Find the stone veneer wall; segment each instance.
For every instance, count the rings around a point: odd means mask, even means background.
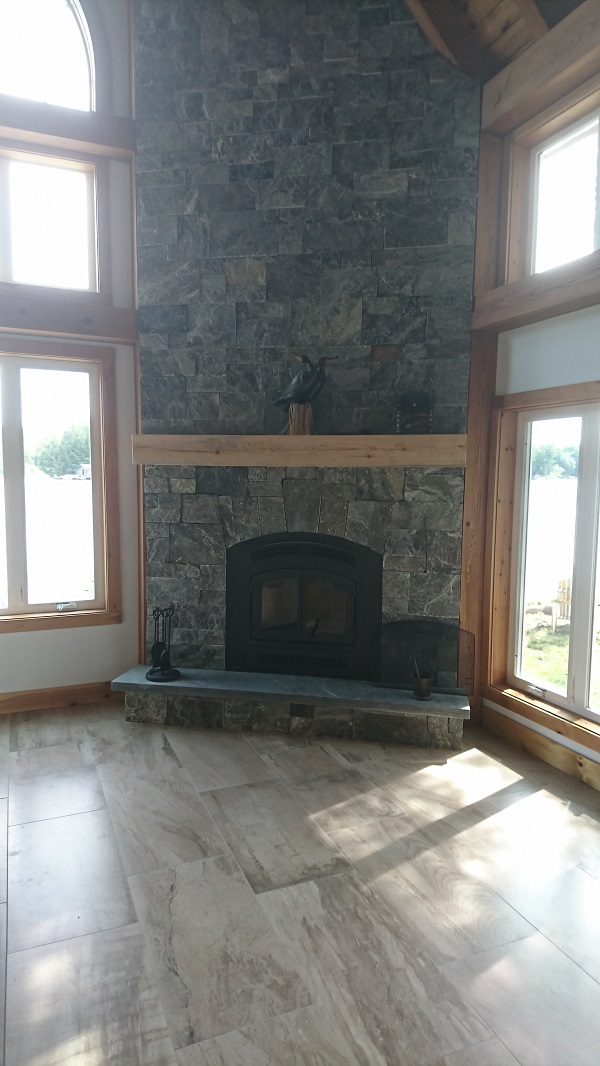
[[[339,356],[315,408],[315,432],[393,433],[401,393],[423,388],[433,392],[433,432],[464,432],[466,416],[480,88],[431,49],[402,0],[376,4],[354,0],[136,0],[135,92],[139,150],[137,169],[142,422],[144,432],[278,433],[286,417],[271,403],[297,369],[296,354]],[[412,614],[457,618],[463,476],[456,470],[344,471],[147,468],[148,602],[179,605],[174,636],[180,665],[222,665],[225,545],[235,540],[288,528],[332,532],[366,543],[384,553],[386,618]]]

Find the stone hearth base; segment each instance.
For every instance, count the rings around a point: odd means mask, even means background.
[[[435,693],[425,706],[406,692],[381,688],[361,682],[337,682],[326,679],[288,678],[266,675],[230,674],[214,671],[185,671],[181,680],[171,685],[157,685],[145,680],[145,668],[137,667],[116,679],[112,688],[125,692],[127,719],[134,722],[261,732],[289,733],[295,735],[325,736],[459,750],[462,746],[463,720],[469,717],[468,702],[461,697]],[[314,686],[314,699],[308,694]],[[255,698],[249,698],[250,687]],[[354,692],[355,699],[346,698]]]

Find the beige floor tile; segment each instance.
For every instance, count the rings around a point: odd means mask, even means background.
[[[500,888],[508,902],[550,940],[597,981],[600,982],[600,881],[578,868],[571,867],[557,870],[545,879],[543,884],[510,877],[504,889]]]
[[[165,730],[166,735],[176,754],[187,771],[196,789],[201,792],[224,787],[269,779],[273,776],[265,762],[240,733],[231,733],[218,731],[175,728]]]
[[[396,797],[390,789],[375,784],[355,769],[341,765],[335,754],[321,747],[310,747],[291,753],[277,753],[264,757],[267,763],[283,782],[299,799],[307,811],[326,832],[342,828],[348,828],[390,815],[398,815],[404,813]]]
[[[514,944],[494,949],[448,965],[443,971],[462,994],[474,1007],[523,1066],[589,1066],[597,1062],[600,1043],[600,986],[540,933]]]
[[[428,1066],[521,1066],[518,1061],[500,1040],[493,1038],[479,1044],[450,1054],[427,1065]]]
[[[87,723],[97,721],[125,718],[125,710],[121,701],[107,701],[99,704],[93,704],[83,707],[65,708],[42,711],[17,713],[10,716],[10,751],[17,751],[26,748],[85,741]]]
[[[97,810],[105,806],[104,796],[96,768],[87,762],[78,745],[71,743],[27,749],[11,753],[9,767],[10,779],[9,824],[16,824]]]
[[[5,965],[6,953],[7,927],[7,907],[5,903],[0,906],[0,1021],[0,1063],[4,1065],[4,1061],[2,1057],[2,1049],[4,1048],[5,1032],[5,1014],[6,992],[6,969]]]
[[[600,870],[600,796],[598,792],[598,810],[593,812],[568,799],[561,798],[548,788],[544,788],[508,807],[495,819],[495,823],[517,838],[524,836],[535,839],[539,848],[542,844],[554,854],[559,854],[566,864],[575,865],[597,877]]]
[[[250,745],[261,755],[297,748],[305,748],[308,744],[308,738],[306,737],[287,734],[266,734],[255,732],[245,734],[245,738]]]
[[[218,857],[130,878],[130,884],[140,921],[151,950],[163,1006],[176,1048],[201,1041],[252,1024],[268,1022],[272,1017],[309,1004],[309,998],[285,949],[273,932],[251,889],[232,858]]]
[[[0,904],[6,902],[7,896],[7,861],[8,839],[7,817],[8,803],[7,798],[0,800]],[[0,967],[1,965],[1,954],[0,956]]]
[[[307,1007],[275,1018],[272,1023],[252,1026],[241,1031],[233,1031],[202,1043],[192,1045],[177,1052],[179,1066],[376,1066],[383,1066],[384,1059],[368,1057],[364,1049],[355,1044],[346,1030],[331,1016],[325,1017],[316,1007]]]
[[[263,894],[257,898],[279,936],[295,958],[298,971],[307,986],[313,1003],[327,1016],[339,1017],[349,1037],[366,1053],[367,1061],[415,1066],[493,1035],[443,977],[407,932],[401,916],[390,910],[384,901],[352,874],[343,874]]]
[[[8,941],[9,951],[16,951],[135,922],[135,915],[113,830],[107,809],[70,816],[14,826],[9,829],[8,891],[9,913]]]
[[[408,818],[387,818],[367,825],[334,833],[330,836],[364,880],[382,895],[394,913],[401,914],[434,962],[444,962],[530,935],[536,931],[521,915],[494,892],[461,870],[447,850],[433,842],[431,838]]]
[[[337,872],[350,866],[339,851],[309,816],[297,799],[279,784],[269,781],[231,787],[203,794],[203,800],[256,893]]]
[[[8,957],[8,1007],[6,1066],[137,1066],[176,1066],[176,1059],[148,961],[147,950],[137,924],[19,952]]]
[[[227,852],[226,844],[185,772],[177,767],[154,777],[140,777],[129,772],[124,773],[121,766],[111,763],[98,768],[126,874],[144,873],[154,869],[170,867]]]
[[[8,796],[8,759],[10,747],[10,715],[0,715],[0,798],[4,798]]]
[[[173,772],[181,769],[181,764],[160,726],[127,722],[120,720],[104,720],[87,722],[85,749],[97,766],[113,766],[125,774],[131,773],[139,777],[146,777],[153,780],[168,776]]]

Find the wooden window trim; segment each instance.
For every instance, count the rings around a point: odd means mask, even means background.
[[[72,359],[94,362],[99,365],[101,394],[100,404],[101,430],[102,502],[104,530],[104,572],[106,605],[103,609],[80,610],[62,614],[7,615],[0,617],[0,633],[61,629],[117,623],[122,622],[121,603],[120,532],[119,511],[118,472],[116,448],[110,443],[117,438],[116,412],[115,349],[92,345],[63,344],[32,338],[28,340],[0,338],[0,349],[3,353],[46,357],[67,362]]]

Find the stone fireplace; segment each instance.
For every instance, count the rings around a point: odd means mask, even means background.
[[[138,271],[142,431],[151,434],[280,434],[286,418],[273,403],[297,368],[296,356],[337,356],[315,406],[315,434],[394,434],[405,395],[416,392],[431,399],[431,433],[464,433],[466,424],[480,87],[432,50],[402,0],[378,7],[361,0],[179,0],[158,5],[136,0],[136,116],[138,128]],[[146,466],[147,605],[174,603],[173,662],[181,668],[225,668],[227,550],[256,537],[295,533],[336,537],[371,549],[382,557],[382,623],[425,618],[458,623],[463,470],[444,467],[315,468]]]

